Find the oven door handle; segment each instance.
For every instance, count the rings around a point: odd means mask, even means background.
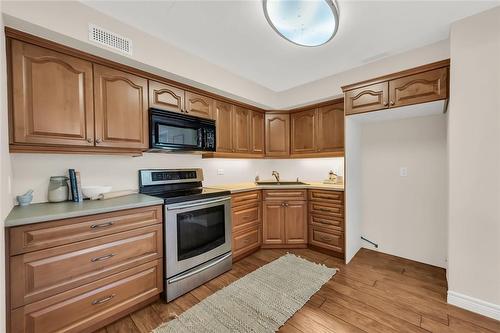
[[[215,203],[223,202],[231,199],[229,198],[231,197],[225,197],[221,199],[212,200],[208,201],[202,201],[194,203],[182,204],[177,204],[167,205],[167,210],[177,210],[181,209],[207,205]]]
[[[199,273],[212,267],[216,265],[230,257],[233,254],[230,252],[225,255],[205,266],[200,267],[187,273],[181,275],[168,280],[168,284],[172,284],[174,283],[185,279]]]

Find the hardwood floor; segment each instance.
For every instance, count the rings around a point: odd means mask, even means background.
[[[286,322],[279,332],[286,333],[298,333],[313,332],[323,333],[346,332],[483,332],[500,332],[500,322],[455,307],[446,303],[446,294],[447,288],[444,269],[439,268],[392,256],[373,251],[362,249],[348,265],[343,264],[342,260],[307,249],[288,251],[315,262],[341,269],[334,277],[328,282],[307,302],[305,306]],[[234,264],[232,270],[203,285],[168,304],[159,301],[124,318],[97,332],[102,333],[127,332],[134,333],[145,333],[180,314],[211,294],[254,270],[286,253],[286,250],[261,250]]]

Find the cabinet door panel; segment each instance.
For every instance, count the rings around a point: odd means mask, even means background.
[[[316,108],[312,110],[308,110],[291,114],[291,155],[296,154],[313,153],[317,151],[317,135],[316,131],[317,127],[317,115]]]
[[[265,127],[264,114],[256,111],[252,111],[251,114],[251,153],[260,154],[264,154],[265,148],[264,149],[265,141],[264,143],[265,137]]]
[[[447,98],[447,67],[434,70],[397,79],[389,81],[390,107],[396,107],[439,100]]]
[[[290,148],[290,118],[289,114],[274,114],[270,113],[265,115],[265,126],[266,156],[288,156]]]
[[[374,84],[345,92],[345,111],[346,115],[361,113],[372,111],[380,110],[388,108],[388,82],[384,82],[380,83]]]
[[[148,87],[146,79],[124,72],[116,70],[100,65],[94,65],[95,109],[96,145],[104,147],[127,148],[148,149],[148,96],[147,91]]]
[[[93,84],[92,79],[92,63],[29,44],[12,40],[12,71],[13,113],[11,117],[14,143],[49,144],[93,146],[94,132]]]
[[[250,122],[250,110],[240,107],[236,106],[235,105],[233,115],[234,122],[233,129],[234,127],[233,136],[233,147],[235,152],[242,153],[246,153],[250,152],[250,129],[251,131]]]
[[[149,80],[149,106],[153,108],[175,112],[184,112],[185,102],[185,94],[184,90],[161,83],[154,81]]]
[[[282,206],[283,202],[264,202],[264,206],[263,213],[264,211],[263,228],[263,244],[285,244],[284,225],[284,207]]]
[[[343,103],[336,104],[325,106],[318,109],[318,147],[320,152],[329,152],[343,150],[344,148],[344,107]]]
[[[219,101],[215,101],[216,123],[216,152],[233,152],[233,106],[227,103]]]
[[[307,204],[305,201],[301,202],[302,201],[295,202],[286,202],[285,215],[285,234],[286,244],[307,244]]]
[[[214,100],[208,97],[204,96],[191,92],[187,91],[185,94],[186,100],[186,108],[185,110],[187,114],[198,117],[203,118],[212,119],[213,117]]]

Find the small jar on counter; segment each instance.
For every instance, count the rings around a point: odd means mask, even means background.
[[[69,200],[69,191],[68,182],[69,178],[65,176],[51,176],[50,179],[48,191],[48,202],[61,202]]]

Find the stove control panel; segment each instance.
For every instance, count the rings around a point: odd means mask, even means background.
[[[202,169],[148,169],[144,170],[139,170],[139,182],[141,187],[144,186],[165,184],[184,183],[195,182],[199,182],[203,181],[203,173]]]

